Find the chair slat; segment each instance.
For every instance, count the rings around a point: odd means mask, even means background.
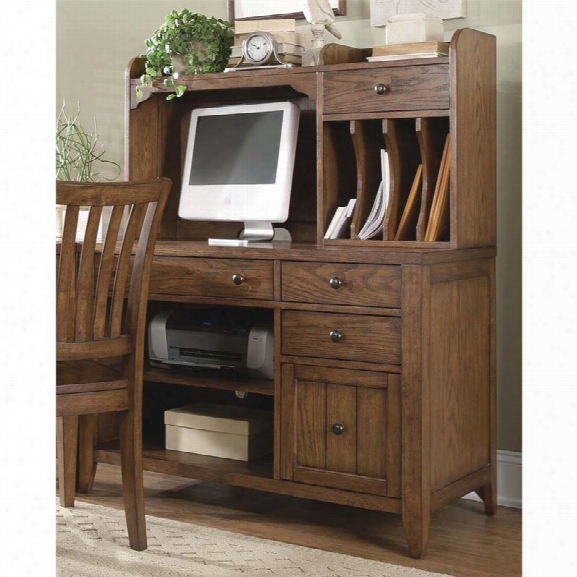
[[[144,304],[144,313],[142,307],[142,301],[148,299],[148,283],[142,289],[143,278],[149,278],[152,259],[152,255],[148,255],[154,248],[148,240],[151,234],[151,230],[154,223],[154,217],[157,207],[157,203],[150,203],[142,221],[139,241],[132,271],[131,280],[129,290],[129,299],[126,314],[130,326],[137,326],[138,322],[138,316],[145,313],[146,306]]]
[[[114,254],[124,210],[124,206],[114,206],[111,216],[99,267],[95,298],[94,313],[94,329],[93,338],[97,340],[105,337],[107,321],[107,308],[111,280],[114,263]]]
[[[115,183],[110,187],[110,183],[72,182],[58,182],[56,204],[82,206],[124,206],[128,204],[126,198],[130,196],[130,204],[150,203],[158,200],[159,181],[149,182],[123,182]]]
[[[57,396],[57,406],[56,408],[57,416],[63,416],[71,414],[80,415],[127,410],[129,406],[129,400],[128,389],[123,388],[107,391],[103,391],[84,393],[79,393],[61,394]]]
[[[123,380],[99,382],[95,382],[87,384],[83,383],[71,383],[57,386],[57,395],[77,393],[86,393],[104,391],[116,390],[128,388],[128,379]]]
[[[57,286],[57,340],[63,342],[74,336],[70,334],[70,327],[74,327],[75,315],[76,257],[76,234],[79,211],[79,207],[67,207],[59,259]]]
[[[132,207],[128,221],[117,266],[116,273],[111,302],[110,323],[110,337],[113,338],[121,334],[122,326],[122,314],[123,310],[127,279],[129,274],[130,263],[130,259],[134,242],[139,231],[139,227],[144,213],[145,205],[138,204]]]
[[[127,355],[131,350],[131,338],[127,334],[113,339],[106,339],[95,341],[76,342],[72,343],[67,342],[57,343],[57,361],[104,358]]]
[[[95,248],[99,225],[102,213],[102,206],[90,207],[78,270],[77,295],[76,306],[75,341],[80,342],[92,340],[93,326],[94,286],[95,282],[94,273]]]

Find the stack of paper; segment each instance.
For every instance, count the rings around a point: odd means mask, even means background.
[[[383,231],[387,208],[389,200],[389,196],[390,184],[388,154],[385,150],[381,150],[381,158],[382,180],[370,213],[364,225],[359,233],[359,239],[368,239],[377,237]]]
[[[351,199],[346,206],[340,207],[337,208],[325,235],[324,239],[334,239],[346,237],[347,228],[350,224],[356,202],[356,199]]]

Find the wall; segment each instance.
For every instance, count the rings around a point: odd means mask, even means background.
[[[446,22],[447,40],[457,28],[471,27],[496,35],[498,50],[497,86],[498,156],[497,178],[498,184],[498,231],[499,253],[497,264],[498,319],[497,328],[498,350],[498,448],[511,451],[521,451],[521,149],[521,0],[468,0],[468,18]],[[123,128],[124,70],[129,59],[145,51],[144,40],[161,24],[166,13],[184,8],[226,19],[226,0],[57,0],[57,109],[65,99],[68,106],[80,103],[82,124],[88,128],[97,117],[100,139],[111,158],[123,165]],[[338,19],[338,26],[343,35],[342,42],[353,46],[364,47],[384,43],[384,29],[370,28],[369,0],[348,0],[348,15]],[[307,32],[307,23],[301,23],[298,28]]]

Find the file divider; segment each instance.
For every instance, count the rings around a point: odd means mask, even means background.
[[[445,117],[416,118],[416,130],[420,151],[421,161],[423,165],[421,205],[416,230],[416,241],[424,241],[433,198],[439,172],[446,137],[449,132],[449,119]]]
[[[389,157],[390,179],[389,204],[385,216],[383,239],[390,241],[395,240],[398,225],[409,195],[410,190],[420,161],[420,152],[415,130],[415,119],[410,118],[383,119],[383,131],[386,147]]]
[[[353,120],[350,123],[350,131],[353,143],[357,165],[356,203],[350,227],[350,239],[359,239],[358,234],[366,221],[375,200],[381,180],[381,159],[380,152],[384,145],[380,122]]]

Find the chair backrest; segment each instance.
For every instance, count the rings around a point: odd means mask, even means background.
[[[66,206],[62,240],[58,262],[57,287],[57,360],[104,357],[130,353],[136,347],[142,348],[151,263],[162,215],[172,182],[165,177],[154,181],[110,183],[57,182],[55,203]],[[104,207],[111,207],[110,220],[102,248],[97,249],[97,235]],[[84,239],[76,241],[80,207],[89,207]],[[121,243],[119,237],[123,216],[127,210],[129,214]],[[126,304],[125,299],[128,278],[130,283]],[[130,258],[137,240],[135,257]]]

